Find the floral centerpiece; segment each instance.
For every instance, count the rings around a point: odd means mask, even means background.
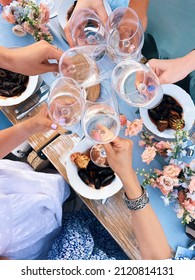
[[[120,117],[121,126],[125,127],[125,136],[130,137],[135,136],[140,132],[141,138],[139,145],[144,148],[144,150],[141,156],[143,162],[149,165],[155,158],[162,163],[163,167],[162,170],[157,169],[150,169],[149,173],[144,170],[146,169],[138,170],[137,171],[143,178],[142,186],[150,186],[155,188],[159,188],[163,195],[161,197],[166,205],[172,203],[176,212],[178,218],[180,218],[183,224],[188,224],[195,219],[195,159],[191,160],[188,164],[182,159],[189,157],[194,153],[195,147],[190,141],[189,132],[182,130],[176,130],[175,135],[175,141],[171,142],[167,141],[156,141],[153,136],[149,135],[146,131],[143,130],[143,120],[137,119],[131,122],[122,114]]]
[[[188,131],[178,130],[175,133],[175,142],[163,141],[157,142],[146,132],[141,133],[142,140],[140,140],[139,145],[145,148],[142,154],[142,161],[148,164],[155,158],[158,157],[159,160],[164,161],[163,164],[164,166],[162,170],[157,169],[151,170],[149,174],[143,169],[140,173],[144,178],[142,184],[144,186],[150,186],[159,188],[163,194],[162,198],[164,201],[165,205],[173,204],[178,218],[181,218],[183,224],[187,224],[195,219],[195,158],[189,163],[184,162],[183,158],[189,155],[189,156],[194,152],[195,146],[190,143],[189,135]]]
[[[15,34],[19,36],[23,36],[28,33],[32,35],[36,41],[45,40],[51,42],[53,38],[46,24],[49,22],[49,10],[47,6],[42,3],[38,5],[35,0],[20,0],[16,1],[4,0],[0,0],[0,2],[3,6],[2,17],[10,23],[15,24],[12,30]]]

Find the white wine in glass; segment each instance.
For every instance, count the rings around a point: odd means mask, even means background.
[[[48,99],[48,109],[49,115],[51,119],[62,127],[62,128],[70,130],[74,130],[76,124],[80,122],[83,111],[84,102],[85,94],[85,90],[81,89],[77,82],[72,79],[63,77],[58,79],[51,85],[50,92]]]

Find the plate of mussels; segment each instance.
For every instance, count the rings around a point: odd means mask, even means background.
[[[69,182],[73,189],[78,193],[84,197],[91,199],[98,200],[105,199],[113,195],[119,191],[123,186],[121,181],[117,175],[113,171],[109,166],[103,167],[98,166],[91,160],[90,156],[90,152],[94,144],[91,140],[85,138],[77,144],[73,149],[66,163],[66,169]]]
[[[176,129],[182,129],[188,131],[192,128],[195,118],[195,106],[192,99],[188,93],[178,86],[173,84],[166,84],[161,86],[164,94],[162,100],[159,105],[152,109],[148,109],[140,108],[140,115],[143,120],[145,126],[148,131],[152,133],[157,140],[161,139],[165,139],[174,140],[175,136]]]
[[[18,104],[22,102],[32,95],[37,85],[39,76],[38,75],[34,76],[28,76],[16,73],[8,70],[2,69],[0,67],[0,106],[10,106]]]

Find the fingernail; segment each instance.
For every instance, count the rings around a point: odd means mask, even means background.
[[[54,131],[55,130],[57,129],[57,124],[52,124],[51,127]]]

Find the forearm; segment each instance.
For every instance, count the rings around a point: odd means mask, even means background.
[[[6,129],[0,131],[0,148],[1,146],[0,153],[0,158],[2,158],[12,151],[12,150],[18,146],[31,136],[32,134],[36,133],[36,128],[33,127],[33,125],[31,126],[29,121],[28,120],[23,122]]]
[[[135,0],[131,0],[129,4],[129,7],[133,9],[134,9],[138,16],[142,24],[144,31],[146,30],[147,24],[147,13],[149,2],[149,0],[140,0],[142,1]]]
[[[1,68],[5,69],[10,70],[11,64],[9,54],[9,50],[7,48],[3,47],[0,46],[0,68]]]
[[[131,210],[132,221],[135,235],[137,240],[142,259],[167,259],[171,257],[170,247],[169,246],[165,235],[162,227],[157,217],[149,203],[143,209],[139,210]],[[136,174],[132,170],[129,182],[126,181],[125,190],[126,195],[128,199],[132,200],[137,198],[141,196],[143,191],[139,183]]]

